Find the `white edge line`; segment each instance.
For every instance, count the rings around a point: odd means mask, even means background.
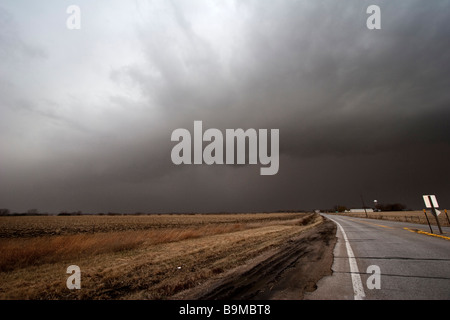
[[[348,257],[350,269],[353,288],[354,294],[354,300],[363,300],[365,294],[360,275],[356,260],[353,251],[349,242],[346,234],[342,226],[338,222],[333,219],[328,218],[337,224],[340,230],[343,235],[346,246]]]

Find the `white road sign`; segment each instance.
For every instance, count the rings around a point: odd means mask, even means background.
[[[434,205],[434,208],[438,208],[439,206],[435,195],[423,195],[423,197],[425,204],[427,208],[432,208]],[[430,199],[431,197],[431,201],[430,203]]]

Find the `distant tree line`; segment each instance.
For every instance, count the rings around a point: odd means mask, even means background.
[[[346,206],[340,205],[336,205],[334,206],[332,211],[337,212],[344,212],[348,210],[349,210]]]
[[[375,211],[402,211],[407,209],[408,208],[404,205],[400,203],[390,203],[386,204],[378,204],[374,207]],[[351,210],[346,206],[342,205],[335,205],[332,210],[328,211],[335,212],[343,212]],[[373,207],[369,207],[368,206],[364,207],[367,209],[372,208],[373,210]]]
[[[30,209],[25,212],[19,213],[16,212],[12,213],[11,213],[9,209],[3,208],[4,209],[0,209],[0,216],[23,216],[42,215],[48,215],[48,213],[41,213],[36,209]]]
[[[405,205],[398,203],[395,203],[391,204],[378,204],[374,207],[378,210],[381,211],[401,211],[406,210],[407,207]]]
[[[0,209],[0,216],[20,216],[43,215],[50,215],[47,213],[42,213],[37,210],[39,209],[30,209],[23,213],[11,213],[9,209],[5,208]],[[377,204],[375,207],[376,211],[401,211],[406,210],[407,207],[405,205],[398,203],[393,203],[391,204]],[[349,210],[348,206],[340,205],[335,205],[332,209],[320,210],[322,212],[344,212]],[[87,214],[80,211],[68,212],[66,211],[62,211],[56,215],[61,216],[71,216]],[[303,210],[299,209],[295,210],[285,209],[283,210],[278,210],[275,212],[285,213],[308,212],[308,210]],[[107,213],[96,213],[96,215],[128,215],[124,213],[109,212]],[[137,212],[130,215],[140,215],[163,214],[161,213],[149,213]],[[187,212],[183,213],[163,213],[166,214],[198,214],[196,213]],[[224,213],[232,213],[230,212],[221,212]]]
[[[78,215],[82,215],[82,212],[81,211],[71,212],[70,212],[63,211],[59,213],[58,216],[69,216]]]

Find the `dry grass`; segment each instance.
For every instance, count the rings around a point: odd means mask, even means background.
[[[74,259],[84,256],[106,253],[111,253],[138,248],[141,244],[151,245],[178,241],[210,235],[231,232],[240,230],[246,227],[242,224],[234,224],[230,225],[203,226],[198,228],[188,228],[184,229],[176,228],[151,230],[149,231],[130,231],[114,232],[94,234],[82,234],[58,236],[46,236],[33,238],[7,239],[0,239],[0,252],[2,252],[2,258],[0,261],[0,271],[8,271],[33,265],[63,261]]]
[[[247,215],[220,215],[156,217],[137,217],[137,222],[128,217],[128,223],[118,227],[118,223],[126,221],[120,217],[96,217],[98,232],[87,232],[76,234],[66,225],[69,229],[56,235],[34,236],[30,234],[42,234],[42,230],[49,230],[45,224],[40,223],[34,232],[30,223],[27,227],[16,222],[18,227],[28,230],[25,237],[18,237],[16,232],[13,237],[0,239],[0,248],[2,255],[0,262],[0,299],[165,299],[181,291],[238,266],[269,249],[276,247],[303,231],[321,222],[321,216],[306,214],[249,214]],[[72,264],[80,266],[82,273],[82,290],[68,290],[64,284],[68,276],[65,272],[67,267]],[[94,217],[57,217],[62,220],[47,220],[47,222],[62,224],[66,218],[73,223],[72,229],[80,228],[79,221],[85,222]],[[17,221],[25,217],[16,217]],[[145,228],[135,227],[145,225]]]

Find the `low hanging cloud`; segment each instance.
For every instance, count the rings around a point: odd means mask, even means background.
[[[360,194],[384,202],[401,202],[413,208],[421,208],[421,194],[436,193],[443,204],[449,202],[446,159],[450,155],[449,104],[449,31],[447,1],[422,2],[360,1],[225,1],[213,2],[172,0],[126,4],[119,1],[81,1],[81,30],[68,30],[65,24],[67,3],[53,2],[25,5],[8,0],[0,6],[0,65],[0,104],[1,160],[0,204],[14,211],[38,208],[42,211],[79,210],[94,212],[244,211],[329,208],[336,204],[360,206]],[[172,131],[178,128],[193,130],[194,120],[201,120],[205,128],[280,129],[280,170],[274,177],[260,177],[259,166],[174,165],[170,159]],[[381,30],[368,30],[366,9],[372,3],[381,7]]]

